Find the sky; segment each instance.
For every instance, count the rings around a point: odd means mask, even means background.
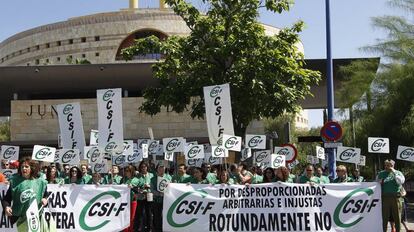
[[[359,48],[375,44],[377,40],[386,38],[386,34],[382,31],[373,27],[371,18],[386,15],[402,14],[387,4],[388,0],[330,0],[331,8],[331,32],[332,54],[333,58],[373,57],[380,55],[366,53]],[[43,25],[66,20],[73,17],[103,12],[116,11],[123,8],[128,8],[129,0],[124,0],[2,0],[0,10],[0,42],[19,32]],[[295,3],[289,12],[285,12],[279,15],[274,13],[261,11],[259,21],[266,24],[282,28],[290,26],[298,20],[304,21],[306,26],[300,36],[305,49],[305,58],[310,59],[326,58],[325,21],[325,0],[295,0]],[[310,110],[309,115],[310,127],[322,126],[322,110]],[[139,0],[139,8],[149,8],[158,6],[158,0]],[[197,6],[201,6],[201,0],[190,0]]]

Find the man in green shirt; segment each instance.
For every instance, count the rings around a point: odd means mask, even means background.
[[[318,177],[314,176],[314,169],[312,165],[308,164],[305,169],[305,174],[303,175],[299,178],[299,183],[320,183],[320,181]]]
[[[82,164],[81,167],[82,176],[82,180],[81,183],[84,184],[91,184],[92,182],[92,176],[88,174],[88,166],[86,164]]]
[[[316,170],[316,176],[319,178],[320,184],[326,184],[330,183],[330,181],[328,177],[324,175],[323,176],[323,171],[322,167],[317,167]]]
[[[152,208],[154,219],[153,217],[154,222],[153,224],[154,226],[153,231],[156,232],[161,232],[162,230],[162,219],[163,199],[164,193],[163,191],[171,180],[171,176],[165,173],[165,168],[163,165],[159,165],[157,169],[157,173],[151,180],[151,192],[153,192],[154,196],[154,201],[152,205],[154,207]]]
[[[401,232],[401,221],[402,203],[400,200],[401,195],[400,190],[402,185],[405,181],[405,177],[401,172],[394,169],[395,162],[392,160],[385,160],[384,164],[385,170],[379,172],[377,176],[377,180],[381,183],[382,195],[382,207],[383,227],[383,231],[386,232],[387,230],[387,224],[390,218],[392,218],[395,224],[396,232]]]
[[[178,167],[177,174],[173,175],[172,180],[173,183],[191,183],[191,176],[186,173],[187,169],[187,168],[184,164],[180,164]]]

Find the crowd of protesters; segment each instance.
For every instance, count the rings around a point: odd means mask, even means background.
[[[144,160],[136,167],[132,165],[128,165],[121,168],[113,165],[110,172],[105,174],[91,172],[87,164],[72,166],[66,165],[62,166],[53,164],[41,167],[34,161],[27,158],[20,161],[20,166],[17,173],[8,180],[0,176],[0,181],[9,183],[11,187],[2,201],[6,214],[13,217],[13,222],[23,222],[24,215],[19,214],[20,209],[10,203],[20,193],[16,190],[23,191],[29,187],[39,189],[38,202],[45,204],[43,195],[46,191],[46,184],[93,184],[98,185],[111,184],[115,185],[126,184],[131,188],[131,227],[125,231],[162,231],[162,223],[163,193],[157,190],[157,178],[161,177],[172,183],[222,185],[241,184],[245,185],[276,182],[321,184],[334,183],[361,182],[365,181],[357,168],[348,173],[347,166],[341,165],[336,166],[337,178],[331,180],[326,176],[323,168],[319,166],[307,165],[302,173],[295,175],[285,166],[276,169],[268,167],[263,169],[256,166],[249,167],[245,163],[220,165],[210,165],[204,164],[200,167],[186,167],[183,163],[174,168],[167,168],[163,164],[155,165]],[[401,187],[404,182],[404,175],[394,169],[394,161],[385,160],[385,170],[378,173],[377,180],[382,184],[382,192],[384,231],[386,231],[387,223],[391,222],[396,231],[400,231],[401,227],[400,221],[404,221],[401,215],[403,200],[401,193]],[[9,168],[9,162],[2,162],[2,168]],[[24,183],[23,187],[19,186]]]

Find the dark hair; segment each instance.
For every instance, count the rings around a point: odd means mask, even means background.
[[[193,174],[195,170],[197,170],[201,172],[202,176],[203,181],[205,178],[206,180],[207,175],[207,171],[204,169],[200,167],[194,167],[193,172]]]
[[[269,167],[265,169],[263,173],[263,183],[268,183],[272,182],[275,178],[275,173],[273,168]],[[268,179],[266,173],[269,171],[271,171],[272,174],[271,179]]]
[[[138,167],[138,171],[141,172],[142,167],[144,164],[147,168],[147,173],[149,170],[148,171],[149,167],[149,164],[145,161],[141,161]]]
[[[39,176],[39,171],[40,167],[38,162],[28,157],[24,158],[19,161],[19,164],[18,173],[21,177],[22,175],[21,169],[25,162],[26,163],[30,166],[30,179],[38,178]]]
[[[77,178],[78,180],[82,178],[82,173],[80,169],[76,166],[74,166],[70,168],[69,177],[69,181],[72,177],[72,170],[74,170],[74,168],[77,172]]]
[[[54,183],[56,179],[58,176],[58,172],[56,166],[47,166],[46,177],[47,182],[50,183]],[[55,177],[54,175],[53,180],[51,174],[52,168],[55,168]]]
[[[289,171],[287,167],[283,166],[279,167],[278,170],[280,170],[282,174],[282,179],[280,179],[277,175],[276,177],[278,180],[284,182],[288,180],[289,176]]]
[[[218,178],[217,178],[219,182],[219,183],[228,184],[226,183],[230,180],[230,176],[227,170],[223,169],[221,169],[218,173]],[[223,182],[222,181],[221,177],[223,174],[227,174],[227,179],[225,183]]]

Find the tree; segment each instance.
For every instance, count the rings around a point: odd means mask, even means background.
[[[303,22],[298,22],[291,27],[281,30],[277,35],[267,36],[264,27],[257,22],[258,14],[258,9],[264,7],[268,10],[279,13],[289,9],[291,5],[290,0],[268,0],[264,2],[257,0],[203,0],[208,6],[207,12],[203,15],[198,9],[182,0],[165,0],[176,14],[182,17],[190,30],[190,34],[186,37],[171,36],[164,40],[153,36],[135,41],[134,45],[123,50],[123,57],[128,60],[135,55],[154,53],[162,54],[162,60],[153,66],[154,75],[159,81],[159,86],[146,89],[143,94],[145,101],[140,109],[151,115],[155,115],[161,111],[161,107],[165,106],[178,113],[183,112],[188,106],[192,117],[203,117],[205,111],[203,93],[203,87],[208,86],[229,83],[231,88],[232,107],[235,131],[239,135],[244,135],[246,128],[253,119],[273,118],[287,112],[295,112],[299,109],[298,101],[310,94],[310,85],[317,83],[320,77],[320,73],[302,68],[304,64],[303,55],[298,49],[296,45],[300,43],[298,33],[302,30]]]

